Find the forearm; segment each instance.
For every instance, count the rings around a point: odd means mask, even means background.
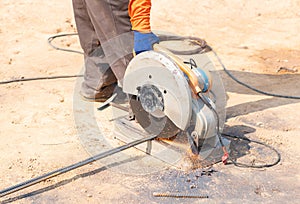
[[[132,30],[135,30],[141,32],[149,32],[151,31],[150,22],[150,16],[151,4],[151,0],[130,0],[128,8],[129,15],[131,19],[130,19],[132,26]]]

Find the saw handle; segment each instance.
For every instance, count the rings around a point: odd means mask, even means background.
[[[193,91],[197,96],[198,94],[198,93],[202,92],[202,90],[199,86],[198,81],[198,79],[194,72],[185,64],[184,63],[181,58],[175,55],[167,49],[158,44],[154,44],[153,47],[154,51],[160,52],[168,55],[179,67],[187,76],[189,79],[189,83]]]

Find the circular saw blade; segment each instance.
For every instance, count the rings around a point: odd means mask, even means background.
[[[150,134],[157,135],[158,138],[170,138],[176,135],[180,130],[168,117],[164,115],[160,115],[160,117],[154,115],[144,110],[140,101],[133,97],[132,97],[129,102],[132,110],[135,116],[135,118],[138,122],[143,128],[145,130]]]

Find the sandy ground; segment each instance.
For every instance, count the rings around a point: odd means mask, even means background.
[[[1,198],[1,202],[31,203],[202,203],[299,203],[300,176],[299,172],[300,134],[300,104],[298,100],[276,98],[257,94],[235,83],[219,67],[229,99],[227,103],[227,131],[232,132],[265,142],[279,150],[282,156],[281,162],[274,167],[262,169],[252,169],[238,168],[232,165],[225,166],[221,164],[214,165],[209,171],[201,169],[187,172],[179,172],[171,170],[143,176],[120,174],[95,163],[54,178],[14,194]],[[300,96],[300,74],[300,38],[299,34],[300,22],[300,2],[291,0],[283,1],[278,0],[264,1],[226,1],[222,0],[208,1],[184,0],[153,0],[152,21],[153,29],[164,30],[183,35],[191,35],[203,38],[218,52],[224,63],[232,73],[240,79],[262,90],[280,94]],[[74,120],[76,111],[73,107],[74,92],[78,91],[75,87],[76,79],[63,79],[59,80],[37,81],[0,85],[0,151],[1,171],[0,184],[1,189],[41,174],[79,161],[89,156],[80,141]],[[1,81],[23,77],[49,76],[79,73],[82,67],[82,55],[57,51],[47,45],[47,38],[53,34],[75,32],[71,1],[15,1],[1,0],[0,5],[0,39],[2,51],[0,57],[1,66],[0,71]],[[152,193],[159,191],[182,191],[208,195],[210,199],[187,199],[153,198]],[[80,49],[76,36],[56,41],[63,46]],[[262,158],[272,161],[274,155],[264,152]],[[250,155],[250,159],[257,159],[256,155]]]

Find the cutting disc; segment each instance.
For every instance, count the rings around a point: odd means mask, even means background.
[[[176,135],[180,130],[168,117],[163,114],[159,114],[159,116],[157,116],[146,111],[143,107],[140,101],[135,98],[131,98],[130,101],[130,105],[134,114],[136,119],[143,128],[145,130],[150,134],[157,135],[158,138],[170,138]]]

